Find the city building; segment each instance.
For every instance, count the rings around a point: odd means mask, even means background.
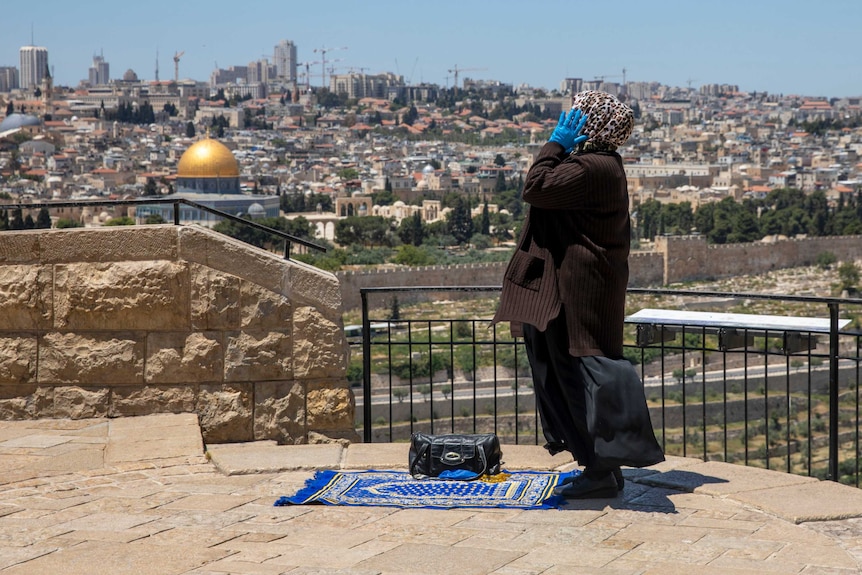
[[[297,50],[296,46],[292,41],[286,40],[282,40],[274,48],[273,59],[276,69],[276,77],[287,82],[295,83],[297,79]]]
[[[228,147],[214,139],[206,138],[190,146],[182,155],[177,165],[176,192],[164,197],[168,201],[181,198],[236,216],[267,217],[279,217],[280,198],[276,196],[242,194],[240,188],[240,177],[239,164],[234,155]],[[223,218],[194,207],[183,205],[180,209],[180,221],[211,227]],[[136,220],[142,222],[152,215],[159,215],[167,222],[173,221],[173,204],[160,204],[137,207]]]
[[[12,66],[0,66],[0,92],[9,92],[19,88],[19,73],[17,68]]]
[[[34,46],[23,46],[19,49],[20,67],[20,88],[27,90],[33,90],[39,87],[48,70],[48,51],[46,47]]]
[[[89,69],[88,79],[90,86],[107,85],[110,81],[109,63],[105,61],[104,57],[101,55],[94,55],[92,65]]]

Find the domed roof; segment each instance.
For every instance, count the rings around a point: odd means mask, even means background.
[[[266,214],[265,208],[260,204],[255,202],[250,205],[249,206],[247,211],[249,216],[256,217],[254,218],[264,217]]]
[[[239,177],[239,165],[233,154],[225,145],[215,140],[207,138],[190,146],[182,156],[177,166],[177,176],[182,178],[219,177]]]
[[[26,115],[18,113],[12,113],[3,120],[0,124],[0,132],[4,132],[8,130],[16,129],[28,126],[39,126],[41,122],[38,117],[30,115]]]

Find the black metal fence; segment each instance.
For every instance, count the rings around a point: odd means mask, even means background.
[[[855,319],[862,314],[862,299],[830,298],[655,289],[630,289],[629,304],[636,300],[642,311],[627,317],[625,355],[640,371],[656,434],[668,454],[745,464],[860,485],[860,335]],[[357,405],[363,419],[357,422],[365,441],[406,441],[414,430],[435,433],[496,432],[504,443],[544,444],[524,342],[511,336],[507,324],[489,325],[499,292],[499,286],[473,287],[362,288],[362,325],[347,329],[353,352],[361,357],[361,389],[357,389]],[[682,309],[718,305],[738,313],[671,313]],[[767,313],[750,313],[750,308],[764,308]],[[407,307],[406,301],[425,301]]]

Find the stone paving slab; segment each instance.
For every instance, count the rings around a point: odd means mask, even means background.
[[[212,461],[219,470],[228,475],[251,473],[272,473],[296,470],[340,469],[344,448],[338,444],[299,445],[290,447],[280,446],[274,441],[255,442],[207,445],[207,452]]]
[[[848,519],[862,517],[862,490],[850,488],[830,481],[816,481],[799,484],[735,493],[731,497],[736,500],[746,503],[795,523]]]
[[[622,495],[608,500],[572,501],[559,510],[473,509],[446,510],[316,506],[272,507],[275,499],[299,489],[316,469],[407,468],[407,444],[340,444],[281,446],[270,441],[206,446],[206,458],[196,417],[165,415],[114,420],[28,422],[25,427],[0,422],[0,438],[22,440],[24,455],[0,454],[0,574],[104,574],[149,573],[185,575],[267,574],[318,575],[493,574],[497,575],[628,574],[766,575],[770,573],[862,573],[862,519],[834,519],[840,513],[852,513],[862,501],[862,490],[776,472],[676,457],[647,469],[624,469],[628,484]],[[573,469],[575,463],[561,455],[550,457],[540,446],[503,446],[505,466],[514,469]],[[126,454],[118,460],[92,458],[93,449]],[[36,468],[55,457],[64,458],[59,470],[43,471]],[[69,436],[73,440],[55,445],[39,436]]]

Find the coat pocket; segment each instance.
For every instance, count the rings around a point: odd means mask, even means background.
[[[545,260],[518,249],[512,259],[506,273],[506,279],[517,285],[536,292],[540,289],[542,277],[544,273]]]

